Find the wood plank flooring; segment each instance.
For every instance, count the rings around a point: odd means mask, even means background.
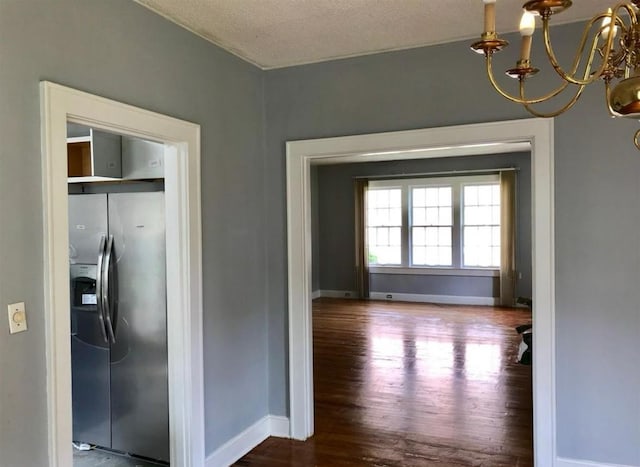
[[[315,436],[304,442],[269,438],[234,465],[241,466],[443,466],[529,467],[533,466],[531,367],[515,363],[519,338],[513,327],[532,321],[530,311],[495,308],[333,299],[319,299],[313,302],[315,406]]]

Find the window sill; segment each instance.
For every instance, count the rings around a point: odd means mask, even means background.
[[[454,268],[438,268],[416,267],[379,266],[369,267],[369,273],[374,274],[387,274],[410,275],[432,275],[455,276],[489,277],[498,277],[501,272],[497,269],[480,269],[466,268],[462,269]]]

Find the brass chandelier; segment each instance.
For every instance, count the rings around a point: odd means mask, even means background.
[[[506,75],[519,80],[519,94],[512,95],[502,89],[496,81],[493,71],[492,60],[493,54],[508,45],[507,41],[500,38],[495,30],[495,0],[484,0],[484,30],[479,41],[472,44],[471,49],[486,56],[486,68],[489,79],[496,91],[509,100],[522,105],[533,115],[539,117],[555,117],[570,109],[578,100],[586,86],[599,80],[604,82],[608,112],[614,117],[640,118],[640,0],[632,0],[620,3],[602,13],[596,15],[586,23],[573,63],[568,70],[563,69],[558,62],[551,43],[549,27],[552,15],[559,13],[573,5],[571,0],[529,0],[523,6],[524,11],[520,25],[522,40],[520,55],[515,67],[506,71]],[[527,80],[540,71],[532,65],[530,56],[536,16],[541,17],[544,46],[549,62],[562,80],[559,86],[547,94],[535,97],[528,96],[525,91]],[[537,104],[549,101],[572,89],[569,101],[557,110],[545,113],[532,108]],[[640,129],[633,140],[640,151]]]

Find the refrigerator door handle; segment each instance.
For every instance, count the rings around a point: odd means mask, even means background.
[[[102,275],[103,279],[102,298],[104,313],[104,317],[106,324],[106,328],[111,344],[116,342],[112,320],[114,304],[112,300],[112,293],[111,289],[114,285],[111,283],[113,267],[112,263],[113,259],[113,247],[114,239],[113,235],[110,235],[105,250],[105,256]]]
[[[102,272],[103,270],[106,236],[102,235],[99,246],[98,259],[96,275],[96,302],[101,333],[106,343],[109,342],[106,331],[104,315],[104,308],[102,300],[103,282]]]

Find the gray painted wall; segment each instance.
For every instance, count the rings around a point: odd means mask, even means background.
[[[268,413],[267,385],[266,258],[264,230],[263,72],[128,0],[0,0],[0,203],[0,305],[25,300],[27,308],[29,331],[10,337],[5,313],[0,321],[0,467],[47,466],[47,448],[44,322],[39,80],[48,80],[201,124],[202,134],[205,386],[206,449],[209,453]]]
[[[574,110],[555,120],[555,218],[556,294],[557,448],[561,456],[628,465],[640,465],[640,373],[636,359],[640,326],[640,288],[637,283],[640,277],[640,156],[631,141],[638,123],[609,119],[603,104],[602,85],[596,84],[587,90]],[[270,411],[274,414],[287,414],[287,351],[285,141],[431,127],[528,117],[524,110],[498,96],[487,83],[482,58],[471,53],[466,42],[450,44],[270,71],[266,78],[267,166],[268,263]],[[580,30],[573,26],[552,31],[559,58],[566,61]],[[512,67],[518,54],[516,45],[499,57],[499,70]],[[542,62],[540,50],[534,48],[533,57],[539,66]]]
[[[517,207],[516,228],[518,235],[516,255],[516,268],[523,276],[516,284],[516,296],[531,297],[531,181],[530,158],[528,153],[466,157],[320,166],[314,169],[318,172],[317,188],[312,195],[317,192],[319,216],[317,232],[313,242],[319,253],[313,259],[319,262],[319,290],[356,290],[354,263],[355,251],[354,196],[353,181],[355,177],[422,174],[435,172],[492,169],[511,167],[519,169],[517,176]],[[374,292],[489,297],[499,297],[499,278],[462,276],[377,274],[370,275],[370,290]]]

